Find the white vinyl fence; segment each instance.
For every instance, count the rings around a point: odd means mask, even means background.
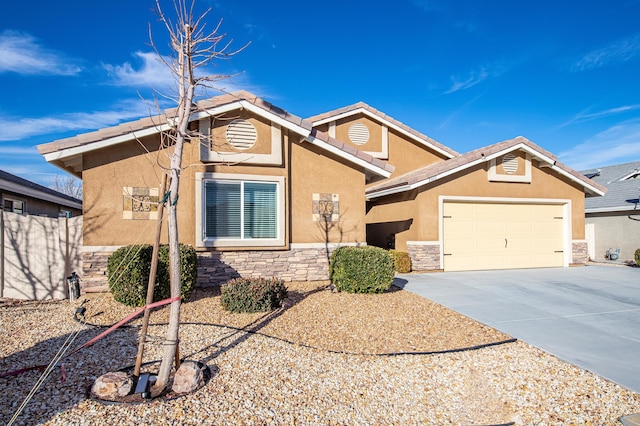
[[[66,277],[74,271],[80,275],[82,271],[81,255],[82,237],[82,217],[66,218],[53,218],[34,216],[27,216],[0,211],[0,297],[31,300],[60,299],[69,297]]]

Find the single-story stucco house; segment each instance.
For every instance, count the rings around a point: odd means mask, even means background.
[[[340,245],[372,244],[409,251],[416,270],[447,270],[559,266],[585,263],[584,198],[604,194],[605,188],[556,161],[553,155],[521,137],[462,155],[362,102],[304,120],[243,91],[198,102],[190,119],[193,136],[185,148],[178,207],[180,240],[198,249],[200,285],[215,284],[237,276],[275,276],[288,280],[316,280],[328,278],[327,257],[331,250]],[[163,197],[158,188],[169,161],[166,151],[160,149],[174,111],[38,146],[39,151],[49,161],[84,180],[84,285],[104,286],[106,257],[120,246],[151,242],[157,201]]]
[[[592,257],[597,260],[605,259],[623,261],[633,261],[635,250],[640,249],[640,161],[631,162],[582,171],[585,176],[607,188],[607,193],[602,197],[588,198],[585,202],[585,210],[587,230],[593,240],[593,250]]]

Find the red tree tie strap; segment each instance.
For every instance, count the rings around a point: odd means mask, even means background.
[[[142,307],[100,334],[72,351],[65,356],[69,356],[92,344],[109,334],[116,329],[125,324],[146,310],[165,305],[180,300],[182,297],[175,297],[173,298],[165,299]],[[5,373],[0,373],[0,378],[4,377],[15,376],[30,371],[38,369],[42,371],[46,369],[48,365],[37,365],[39,366],[28,367]],[[66,374],[64,364],[61,364],[62,377],[62,381],[66,379]]]
[[[70,352],[67,356],[69,356],[77,352],[82,349],[91,345],[102,338],[139,315],[146,310],[165,305],[180,300],[181,298],[179,295],[178,297],[166,299],[144,306],[140,308],[122,320],[92,339]]]
[[[42,371],[46,369],[47,365],[39,365],[37,366],[29,367],[16,370],[5,373],[0,374],[0,378],[15,376],[34,370],[40,370]]]

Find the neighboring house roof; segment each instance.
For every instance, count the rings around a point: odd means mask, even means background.
[[[353,163],[363,167],[368,171],[384,177],[389,177],[394,169],[392,165],[351,147],[322,132],[315,130],[311,122],[289,113],[245,91],[240,91],[197,102],[196,106],[190,117],[191,122],[205,117],[217,115],[240,108],[250,111],[303,136],[306,141]],[[38,146],[38,150],[47,160],[68,171],[80,176],[82,169],[82,158],[81,154],[159,133],[170,129],[169,120],[176,116],[176,108],[166,109],[163,114],[145,118],[59,140]]]
[[[581,173],[607,188],[607,194],[603,197],[591,198],[585,200],[585,213],[609,212],[635,210],[640,209],[639,201],[640,193],[640,161],[626,163],[581,171]]]
[[[344,118],[358,114],[363,114],[381,122],[385,125],[438,152],[449,158],[457,157],[459,153],[423,134],[415,130],[401,122],[368,105],[363,102],[361,102],[307,118],[315,126],[317,126]]]
[[[38,184],[11,174],[7,172],[0,170],[0,190],[5,190],[25,196],[77,209],[82,209],[82,201],[75,198]]]
[[[501,156],[515,150],[521,150],[529,153],[533,158],[543,163],[554,171],[583,186],[587,195],[603,195],[606,191],[605,187],[591,180],[574,170],[557,161],[555,156],[522,136],[471,151],[454,158],[418,169],[405,175],[390,179],[369,187],[366,191],[367,198],[371,199],[411,190],[436,181],[479,164]]]

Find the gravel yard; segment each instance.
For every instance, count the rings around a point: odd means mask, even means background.
[[[332,293],[319,283],[291,283],[284,308],[269,314],[230,314],[221,308],[217,289],[196,290],[182,306],[180,356],[209,364],[214,377],[195,393],[169,401],[157,401],[136,405],[109,405],[87,399],[87,390],[98,375],[132,365],[135,361],[139,320],[64,360],[67,380],[61,383],[60,368],[55,369],[27,406],[15,424],[79,425],[200,424],[469,424],[616,424],[620,416],[640,412],[640,396],[589,372],[574,367],[520,341],[455,352],[444,351],[506,341],[510,337],[411,293],[398,289],[379,295]],[[80,302],[16,302],[0,300],[0,373],[49,362],[68,337],[78,334],[71,347],[79,346],[103,330],[80,324],[71,318]],[[0,424],[7,424],[40,376],[39,372],[33,371],[14,377],[0,378]],[[110,325],[134,310],[114,302],[109,294],[88,298],[86,318],[89,323]],[[153,338],[145,353],[145,361],[159,360],[164,325],[153,325],[148,332]],[[168,319],[168,308],[152,313],[151,324],[164,324]]]

